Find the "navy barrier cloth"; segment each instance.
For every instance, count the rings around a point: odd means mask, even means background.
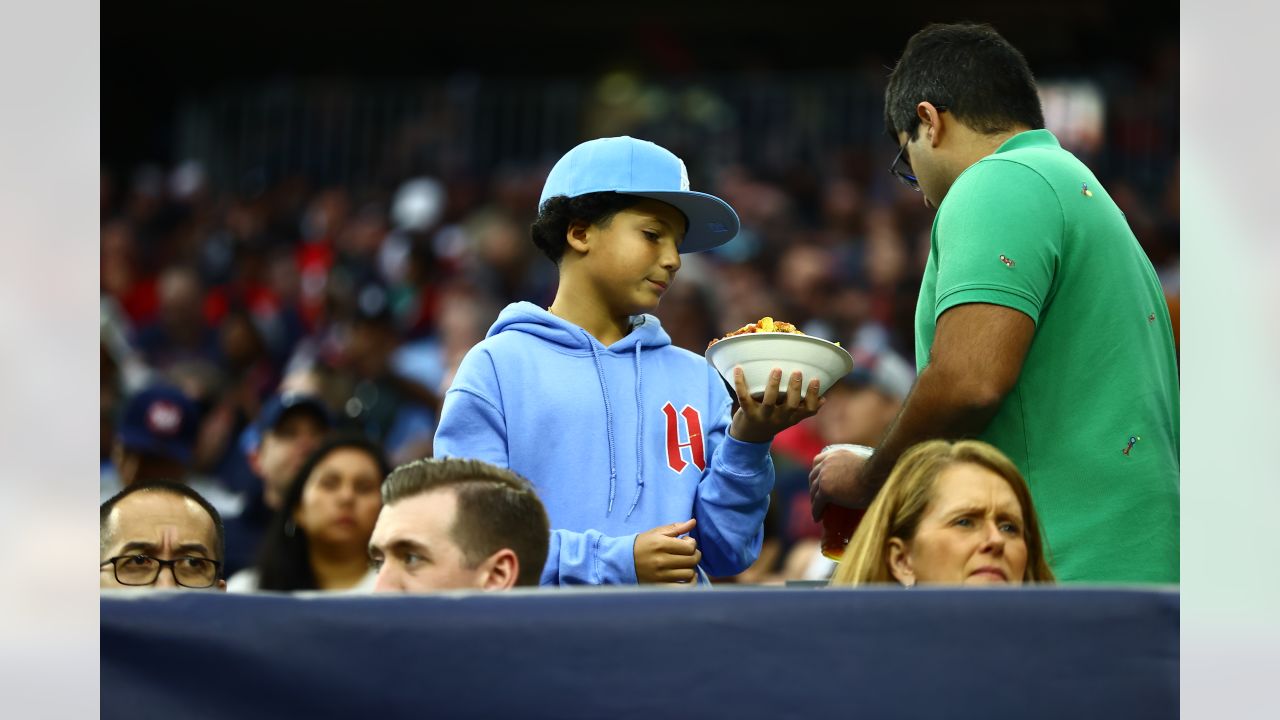
[[[311,597],[209,593],[105,594],[101,601],[101,707],[103,718],[722,718],[1177,718],[1179,595],[1167,590],[1057,588],[1014,590],[719,588],[709,591],[628,589],[538,590],[501,594]]]

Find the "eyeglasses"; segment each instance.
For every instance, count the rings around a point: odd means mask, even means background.
[[[164,560],[146,555],[136,554],[114,557],[102,562],[100,567],[112,564],[115,578],[121,585],[134,586],[144,586],[154,584],[157,580],[162,569],[168,567],[177,584],[190,588],[209,588],[217,582],[221,563],[210,559],[194,556],[182,557],[170,560]]]
[[[901,145],[898,153],[889,167],[889,172],[895,176],[900,181],[916,192],[920,191],[917,178],[912,169],[909,160],[905,158],[907,145],[911,139],[909,134],[907,141]],[[940,113],[947,111],[947,106],[937,105],[934,109]]]

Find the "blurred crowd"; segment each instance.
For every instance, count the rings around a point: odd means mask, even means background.
[[[263,508],[263,437],[281,418],[281,396],[318,397],[325,426],[361,434],[382,448],[391,467],[429,455],[441,399],[463,354],[486,333],[502,306],[523,299],[546,306],[555,294],[556,269],[528,240],[547,166],[506,167],[487,176],[477,167],[466,185],[424,175],[377,187],[314,184],[300,174],[234,190],[215,186],[199,161],[103,170],[101,186],[101,494],[108,498],[140,470],[127,452],[160,430],[172,431],[167,440],[145,448],[172,463],[146,472],[190,482],[229,519]],[[834,149],[826,167],[766,168],[700,161],[695,148],[677,150],[711,182],[693,189],[714,193],[732,204],[742,218],[742,234],[716,251],[690,255],[657,312],[675,344],[701,354],[711,339],[767,315],[794,323],[808,334],[839,341],[853,352],[859,368],[832,393],[824,413],[779,437],[774,446],[778,478],[760,561],[739,580],[764,583],[821,573],[805,480],[813,455],[831,442],[875,445],[914,379],[913,316],[934,214],[885,171],[894,150],[886,139],[880,147]],[[1107,157],[1135,141],[1120,121],[1091,160],[1147,250],[1164,283],[1177,331],[1178,267],[1178,177],[1176,156],[1163,179],[1106,176]],[[184,402],[130,408],[129,400],[158,385],[178,389]],[[296,473],[299,460],[289,459],[284,469]],[[289,451],[301,456],[316,444]]]

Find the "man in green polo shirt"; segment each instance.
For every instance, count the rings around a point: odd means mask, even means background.
[[[875,453],[865,461],[850,453],[825,453],[817,458],[811,478],[815,519],[828,503],[866,508],[905,449],[929,438],[977,437],[995,445],[1015,462],[1028,481],[1046,535],[1052,568],[1060,581],[1177,583],[1179,578],[1179,388],[1171,321],[1158,278],[1121,212],[1090,170],[1061,146],[1045,126],[1034,79],[1022,55],[988,25],[931,25],[913,36],[892,75],[886,93],[886,126],[901,148],[891,170],[922,193],[926,204],[937,209],[916,315],[917,381],[899,416]]]

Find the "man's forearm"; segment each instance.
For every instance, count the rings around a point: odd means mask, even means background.
[[[930,439],[952,439],[975,436],[985,429],[999,408],[1000,401],[974,392],[971,385],[954,381],[929,365],[920,375],[902,409],[864,469],[862,475],[865,494],[859,504],[864,507],[870,503],[883,485],[900,456],[913,445]]]

